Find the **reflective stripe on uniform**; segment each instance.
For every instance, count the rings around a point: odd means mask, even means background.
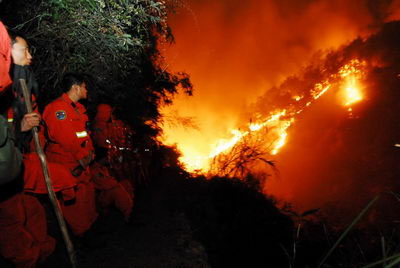
[[[83,138],[88,136],[88,135],[87,131],[84,131],[80,132],[76,132],[77,137],[79,138]]]

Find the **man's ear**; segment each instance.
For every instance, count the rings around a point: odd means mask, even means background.
[[[79,85],[75,84],[73,85],[72,85],[71,89],[75,90],[79,89]]]

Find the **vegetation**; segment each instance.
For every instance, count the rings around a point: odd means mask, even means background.
[[[292,241],[293,221],[278,209],[274,200],[255,190],[252,184],[248,184],[236,178],[213,177],[211,180],[201,177],[186,180],[183,199],[180,203],[191,223],[195,237],[205,246],[211,267],[288,267],[289,262],[284,249],[290,247]]]
[[[271,150],[271,146],[263,137],[269,130],[265,130],[258,133],[249,133],[245,136],[231,148],[226,152],[224,152],[214,157],[211,163],[209,175],[214,176],[224,177],[239,178],[247,184],[252,184],[257,190],[262,189],[269,175],[266,171],[269,167],[275,174],[278,174],[278,170],[275,165],[274,161],[269,160],[271,156],[269,152]]]
[[[167,6],[163,0],[39,0],[29,1],[17,0],[3,3],[0,12],[0,16],[11,29],[24,36],[30,44],[33,51],[34,61],[34,69],[43,93],[42,106],[58,95],[57,84],[65,73],[71,71],[85,72],[92,77],[90,100],[94,103],[106,102],[115,106],[120,117],[134,127],[139,137],[150,136],[154,137],[159,130],[155,125],[160,118],[159,107],[172,101],[174,95],[181,87],[188,95],[193,91],[188,75],[184,73],[171,73],[165,68],[159,46],[164,46],[174,41],[171,32],[166,22],[167,16]]]
[[[116,107],[118,116],[135,129],[137,143],[148,145],[160,130],[156,125],[161,119],[159,111],[160,106],[171,103],[179,88],[190,95],[193,88],[186,73],[172,73],[165,68],[160,48],[174,41],[167,23],[167,3],[161,0],[13,0],[1,4],[0,16],[10,28],[24,35],[32,47],[34,58],[34,67],[42,92],[42,106],[58,95],[57,84],[67,71],[80,71],[89,74],[92,88],[89,104],[94,108],[97,103],[109,103]],[[274,169],[274,163],[268,160],[267,150],[255,136],[250,135],[233,147],[230,153],[217,157],[214,161],[213,171],[215,176],[210,181],[202,177],[186,180],[190,175],[182,171],[178,163],[179,153],[173,148],[162,146],[148,158],[164,159],[164,166],[170,167],[172,178],[180,173],[184,182],[175,188],[182,187],[182,191],[176,194],[176,207],[170,209],[182,209],[189,219],[196,238],[205,245],[212,267],[237,266],[249,267],[261,264],[274,267],[356,267],[362,264],[368,267],[382,266],[391,267],[400,262],[398,251],[400,232],[394,227],[388,236],[382,229],[371,231],[353,228],[376,200],[371,201],[350,225],[348,229],[338,228],[333,225],[327,226],[323,216],[315,209],[296,216],[290,208],[278,209],[275,201],[261,193],[262,184],[267,175],[262,173],[264,180],[257,180],[253,171],[255,167],[266,164]],[[399,84],[392,77],[398,70],[396,62],[395,68],[380,79],[394,88]],[[357,48],[363,43],[358,39],[347,49],[354,47],[361,51],[374,50],[379,42],[373,42],[361,50]],[[303,81],[292,77],[286,81],[286,86],[298,85],[303,87],[302,83],[313,81],[308,78]],[[271,109],[280,102],[271,97],[278,89],[268,92],[269,102],[263,102]],[[396,36],[397,23],[387,30],[387,36]],[[308,73],[316,80],[321,76],[318,70],[309,69]],[[152,173],[161,170],[162,166],[151,166]],[[384,109],[386,115],[395,117],[391,109]],[[377,117],[382,117],[381,113],[374,111]],[[399,45],[397,39],[390,44]],[[380,163],[375,163],[374,168],[379,167]],[[331,60],[336,62],[335,54]]]

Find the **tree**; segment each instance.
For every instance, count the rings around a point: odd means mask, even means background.
[[[271,144],[266,141],[264,137],[267,130],[260,133],[249,133],[231,148],[227,151],[220,154],[212,159],[209,175],[216,176],[234,178],[239,178],[249,185],[256,189],[261,190],[269,174],[265,170],[265,166],[267,166],[277,173],[278,171],[274,161],[268,160],[270,157]]]
[[[43,106],[60,93],[55,88],[63,75],[70,71],[79,71],[91,74],[92,87],[91,102],[95,104],[105,102],[115,106],[120,117],[134,127],[140,134],[155,136],[159,131],[156,124],[160,118],[159,109],[161,105],[171,103],[174,95],[180,87],[188,94],[192,94],[192,86],[186,73],[172,73],[163,67],[163,58],[159,51],[159,47],[173,42],[173,37],[167,23],[167,6],[163,0],[37,0],[29,1],[17,0],[2,3],[0,15],[10,28],[25,36],[30,43],[34,53],[34,68],[43,92]]]

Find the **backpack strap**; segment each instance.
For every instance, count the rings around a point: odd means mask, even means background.
[[[21,169],[22,161],[22,155],[18,149],[16,148],[14,139],[10,130],[9,131],[7,120],[2,116],[0,116],[0,185],[7,183],[17,178],[20,173]]]

